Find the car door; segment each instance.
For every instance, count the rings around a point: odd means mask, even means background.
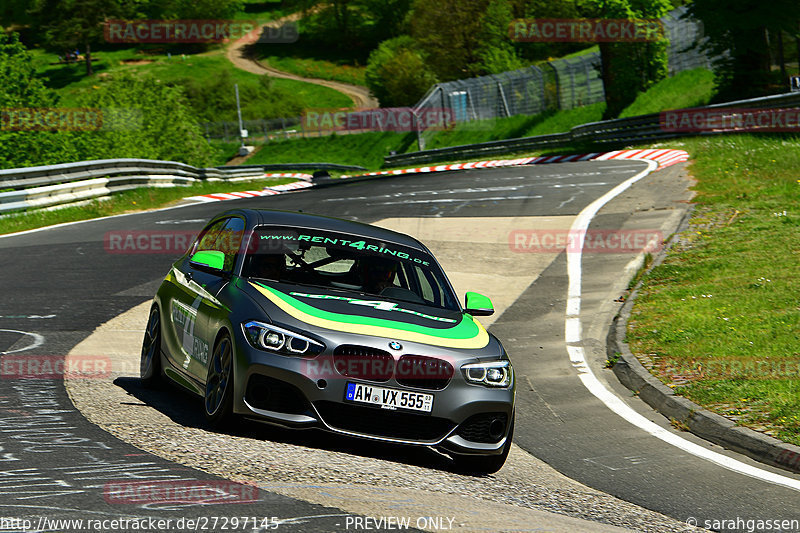
[[[219,301],[218,296],[230,279],[244,232],[245,221],[238,217],[228,217],[211,223],[200,235],[195,246],[174,272],[177,288],[169,304],[176,343],[178,349],[170,351],[178,356],[171,361],[172,365],[194,382],[190,388],[196,389],[205,381],[210,353],[216,332],[208,330],[209,317],[213,315],[217,316],[227,312],[224,305]],[[225,258],[222,269],[218,271],[210,269],[192,261],[198,252],[210,252],[223,252]]]

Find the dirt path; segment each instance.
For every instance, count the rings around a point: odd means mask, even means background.
[[[265,74],[273,77],[289,79],[315,84],[333,89],[346,95],[352,99],[356,108],[379,108],[379,102],[371,96],[367,88],[340,82],[313,78],[307,78],[273,68],[253,58],[246,57],[244,47],[252,41],[246,37],[233,42],[227,49],[227,58],[238,68],[259,75]],[[283,23],[298,21],[303,13],[295,13],[265,24],[262,28],[271,27],[280,27]]]

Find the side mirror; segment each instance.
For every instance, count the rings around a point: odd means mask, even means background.
[[[198,251],[190,259],[190,264],[195,268],[213,273],[221,273],[224,267],[225,254],[220,251]]]
[[[473,316],[491,316],[494,312],[494,308],[490,299],[484,295],[474,292],[467,292],[465,296],[465,312]]]

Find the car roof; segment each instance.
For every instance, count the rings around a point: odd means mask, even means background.
[[[236,214],[243,215],[251,228],[260,225],[274,225],[298,227],[353,234],[377,240],[399,244],[429,253],[428,248],[412,237],[402,233],[363,223],[319,215],[297,212],[274,210],[238,209],[217,215],[214,219],[227,215]]]

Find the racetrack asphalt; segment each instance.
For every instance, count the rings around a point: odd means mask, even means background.
[[[39,334],[45,342],[21,355],[64,355],[99,326],[147,300],[175,257],[167,254],[106,254],[102,238],[111,231],[180,229],[197,231],[209,216],[228,207],[258,207],[301,210],[370,222],[411,217],[465,219],[523,216],[573,216],[599,195],[644,168],[643,163],[608,161],[401,177],[265,198],[196,206],[108,219],[0,239],[3,299],[0,303],[0,351],[6,352],[31,345]],[[702,527],[705,520],[746,519],[798,519],[797,492],[727,470],[661,442],[611,412],[582,386],[563,346],[566,285],[565,255],[557,255],[490,326],[510,353],[518,375],[517,445],[578,482],[682,521],[694,516]],[[49,380],[3,380],[0,396],[0,515],[79,517],[88,508],[102,516],[185,516],[190,509],[128,508],[106,502],[101,495],[106,482],[151,479],[220,479],[146,453],[119,441],[87,422],[71,407],[60,382]],[[625,284],[621,274],[629,264],[632,254],[584,254],[584,341],[593,371],[632,408],[671,431],[670,424],[619,385],[611,372],[603,369],[607,328]],[[686,204],[686,184],[677,166],[648,177],[608,205],[597,216],[593,227],[651,229],[675,225]],[[237,516],[321,517],[284,524],[297,530],[342,531],[343,511],[262,490],[259,503],[236,504]],[[720,448],[682,433],[683,437],[725,454]],[[660,524],[651,530],[680,530],[678,521],[671,526]],[[211,505],[198,514],[215,514]],[[755,463],[733,453],[739,461]],[[640,523],[628,525],[645,531]]]

